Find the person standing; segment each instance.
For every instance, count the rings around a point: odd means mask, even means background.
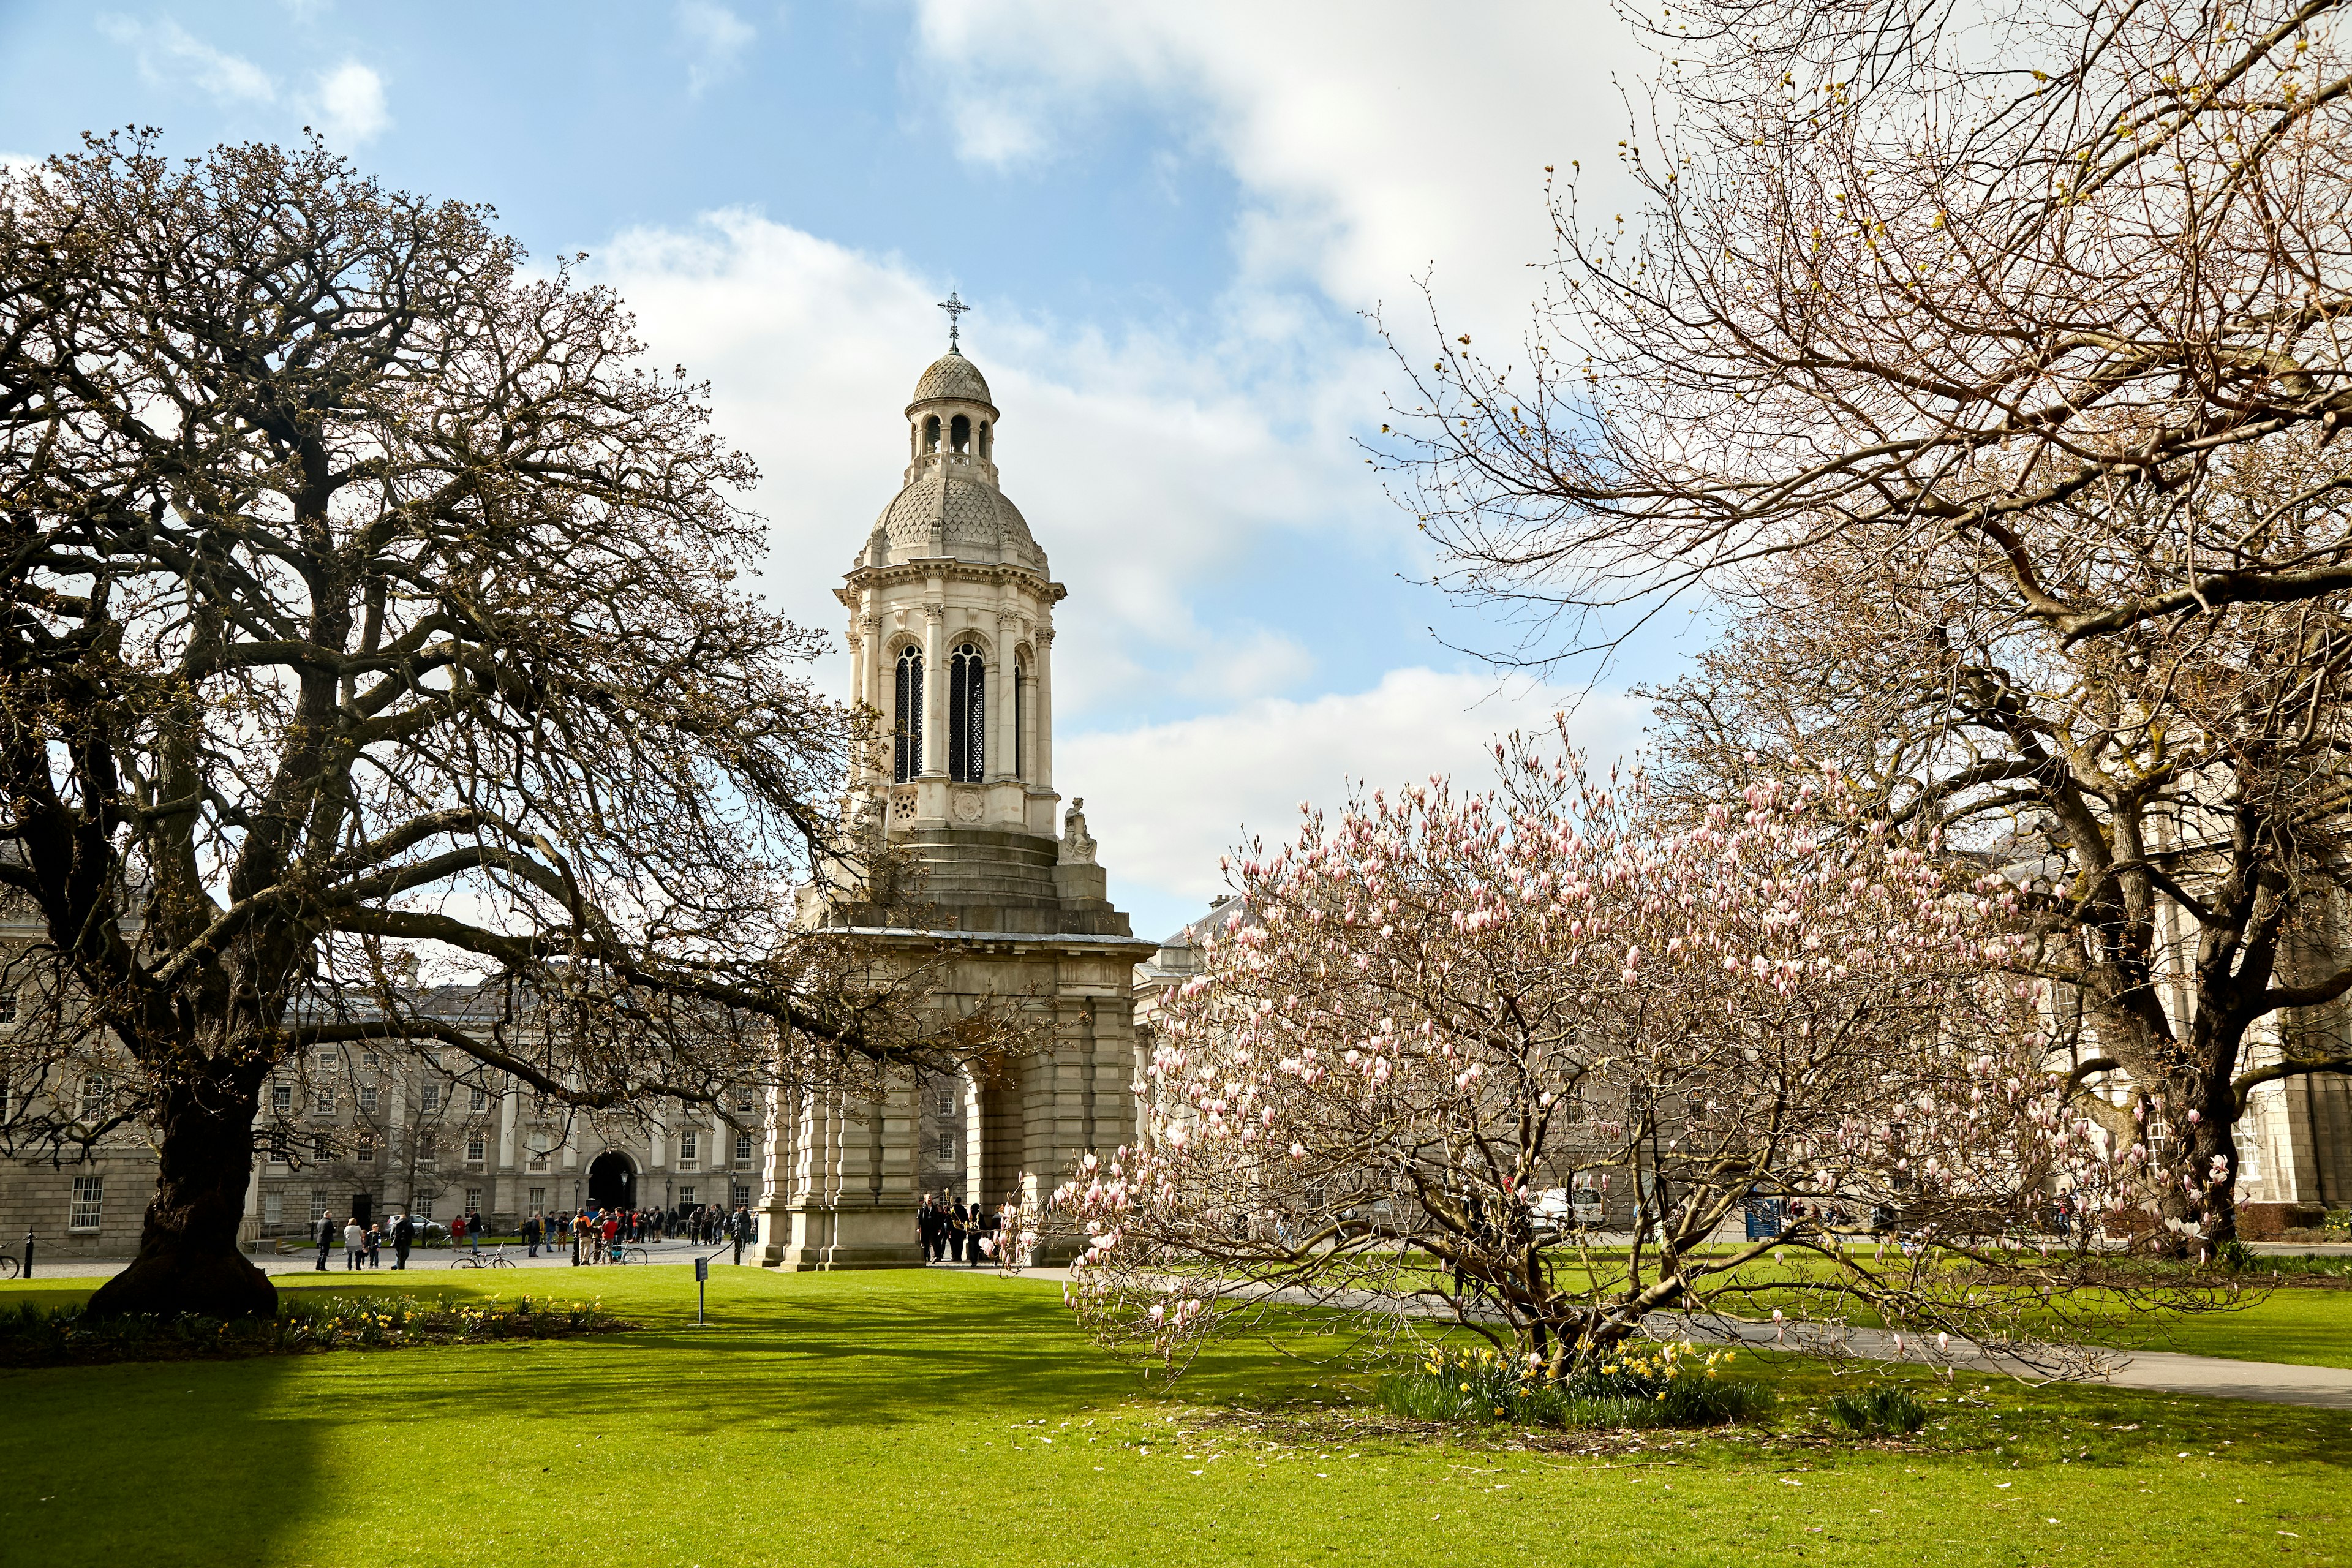
[[[956,1264],[963,1264],[970,1237],[970,1210],[959,1200],[950,1209],[950,1260]]]
[[[535,1258],[538,1254],[541,1233],[541,1222],[538,1212],[533,1212],[524,1222],[521,1227],[521,1236],[527,1247],[527,1258]]]
[[[478,1211],[471,1211],[467,1215],[467,1234],[471,1248],[475,1254],[478,1255],[483,1227],[483,1220]]]
[[[395,1270],[404,1270],[407,1268],[408,1256],[415,1240],[415,1229],[412,1217],[404,1212],[394,1217],[393,1240],[395,1255]]]
[[[465,1215],[461,1211],[453,1220],[451,1227],[452,1252],[463,1247],[467,1232],[467,1223]]]
[[[371,1270],[380,1270],[380,1254],[383,1238],[383,1229],[380,1222],[373,1222],[366,1227],[364,1250],[366,1268]]]
[[[356,1271],[360,1269],[365,1244],[366,1232],[355,1217],[347,1221],[342,1230],[347,1271]]]
[[[322,1214],[318,1222],[314,1238],[317,1245],[317,1255],[315,1271],[327,1272],[327,1258],[338,1231],[330,1211]]]

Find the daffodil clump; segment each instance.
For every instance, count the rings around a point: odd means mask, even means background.
[[[1624,1344],[1556,1375],[1537,1357],[1515,1358],[1491,1347],[1437,1346],[1427,1351],[1412,1366],[1381,1377],[1375,1394],[1385,1409],[1417,1419],[1559,1426],[1678,1426],[1717,1425],[1749,1418],[1769,1407],[1772,1395],[1765,1384],[1724,1375],[1732,1352],[1669,1341]]]

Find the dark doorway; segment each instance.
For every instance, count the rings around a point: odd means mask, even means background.
[[[588,1173],[588,1191],[590,1198],[601,1209],[630,1209],[635,1206],[635,1171],[628,1157],[617,1152],[609,1151],[598,1156],[591,1164]]]
[[[352,1217],[363,1227],[373,1221],[373,1197],[369,1193],[355,1194],[351,1202]]]

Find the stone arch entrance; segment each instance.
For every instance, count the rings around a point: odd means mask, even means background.
[[[588,1194],[601,1209],[631,1209],[636,1206],[636,1171],[629,1157],[617,1151],[607,1151],[593,1161],[588,1169]]]

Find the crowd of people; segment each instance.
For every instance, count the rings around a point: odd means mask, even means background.
[[[747,1206],[738,1204],[731,1213],[715,1205],[674,1205],[661,1210],[604,1208],[591,1201],[575,1213],[531,1214],[519,1228],[529,1257],[569,1248],[576,1237],[581,1261],[604,1262],[621,1246],[672,1239],[715,1247],[737,1240],[748,1245],[756,1231]],[[342,1243],[346,1271],[381,1268],[381,1251],[388,1243],[394,1252],[394,1269],[406,1268],[410,1253],[428,1223],[403,1212],[377,1221],[351,1216],[341,1221],[330,1212],[320,1215],[310,1233],[317,1248],[316,1271],[325,1271],[337,1241]],[[469,1211],[454,1217],[447,1227],[452,1247],[478,1253],[488,1230],[479,1211]]]
[[[950,1191],[942,1190],[934,1196],[927,1194],[917,1213],[917,1237],[929,1263],[950,1262],[974,1268],[996,1257],[1003,1223],[1000,1215],[989,1214],[978,1201],[968,1205],[955,1199]]]
[[[339,1223],[331,1211],[321,1215],[311,1232],[317,1249],[315,1271],[328,1271],[330,1256],[338,1239],[342,1243],[346,1272],[380,1268],[382,1248],[389,1242],[394,1252],[394,1269],[406,1269],[410,1252],[420,1236],[420,1225],[415,1217],[404,1213],[392,1214],[381,1221],[362,1219],[355,1215]],[[452,1225],[453,1246],[469,1220],[477,1237],[483,1222],[477,1214],[461,1217]]]

